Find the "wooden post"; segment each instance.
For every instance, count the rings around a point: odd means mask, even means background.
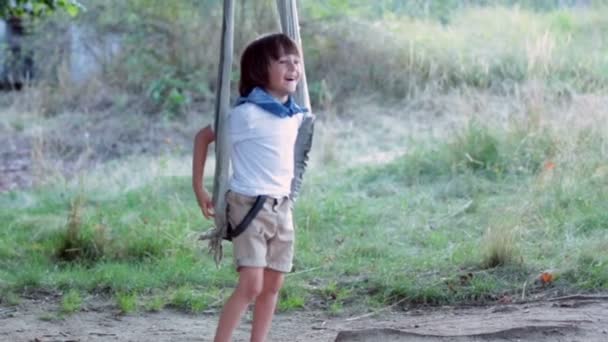
[[[304,172],[308,162],[308,154],[312,146],[312,140],[314,128],[314,115],[311,114],[311,109],[304,64],[303,48],[301,42],[299,27],[298,10],[297,12],[296,0],[278,0],[276,1],[283,33],[287,35],[291,38],[299,45],[301,54],[302,77],[295,94],[294,94],[296,102],[309,110],[300,127],[296,141],[294,155],[294,176],[291,186],[291,193],[290,197],[294,201],[297,199],[302,182]]]
[[[215,143],[216,163],[213,190],[213,200],[215,212],[215,222],[216,228],[224,232],[227,223],[226,212],[225,194],[227,189],[230,164],[230,154],[226,122],[226,118],[230,108],[230,85],[232,64],[233,48],[234,24],[234,8],[232,0],[224,0],[223,14],[222,35],[217,92],[216,96],[215,117],[215,133],[216,139]],[[222,240],[220,235],[219,239],[211,240],[210,243],[219,244],[218,248],[212,248],[215,252],[214,257],[218,264],[222,256],[221,246]]]

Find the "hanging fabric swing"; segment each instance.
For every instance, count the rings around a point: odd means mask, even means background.
[[[226,205],[224,195],[227,190],[230,166],[230,150],[226,132],[226,118],[230,108],[230,85],[233,48],[234,24],[234,8],[232,0],[224,0],[220,63],[216,98],[214,130],[216,134],[215,148],[216,162],[213,190],[213,202],[215,210],[215,227],[201,235],[199,239],[204,240],[209,240],[209,252],[213,255],[215,262],[219,265],[223,256],[222,243],[227,231]],[[300,127],[296,141],[294,155],[294,176],[292,180],[290,197],[295,202],[299,193],[308,160],[308,154],[311,148],[314,128],[314,117],[310,110],[306,114]],[[277,8],[279,13],[282,31],[296,42],[302,51],[296,0],[276,0]],[[302,78],[294,95],[296,102],[310,109],[310,103],[302,53]]]

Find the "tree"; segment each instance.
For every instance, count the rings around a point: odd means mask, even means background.
[[[84,8],[77,0],[0,0],[0,19],[6,20],[6,30],[4,38],[4,42],[0,43],[0,48],[5,49],[4,57],[0,66],[0,89],[6,88],[11,89],[20,89],[25,81],[31,79],[34,73],[34,64],[31,51],[23,50],[23,37],[27,34],[24,23],[25,20],[38,18],[51,13],[57,10],[63,10],[71,16],[77,15],[80,10]]]
[[[59,9],[66,11],[69,15],[73,16],[77,15],[80,10],[84,8],[77,0],[0,0],[0,18],[7,19],[14,18],[39,17]]]

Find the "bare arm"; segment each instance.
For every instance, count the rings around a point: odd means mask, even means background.
[[[204,171],[208,149],[208,146],[215,141],[215,135],[210,125],[208,125],[200,130],[196,135],[194,141],[194,147],[192,165],[192,186],[199,206],[204,216],[209,219],[214,216],[212,200],[208,193],[205,189],[203,183]]]

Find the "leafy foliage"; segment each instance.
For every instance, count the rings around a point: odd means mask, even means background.
[[[75,0],[2,0],[0,3],[0,18],[20,17],[30,16],[35,17],[39,17],[59,9],[66,11],[71,16],[76,16],[84,7],[79,1]]]

